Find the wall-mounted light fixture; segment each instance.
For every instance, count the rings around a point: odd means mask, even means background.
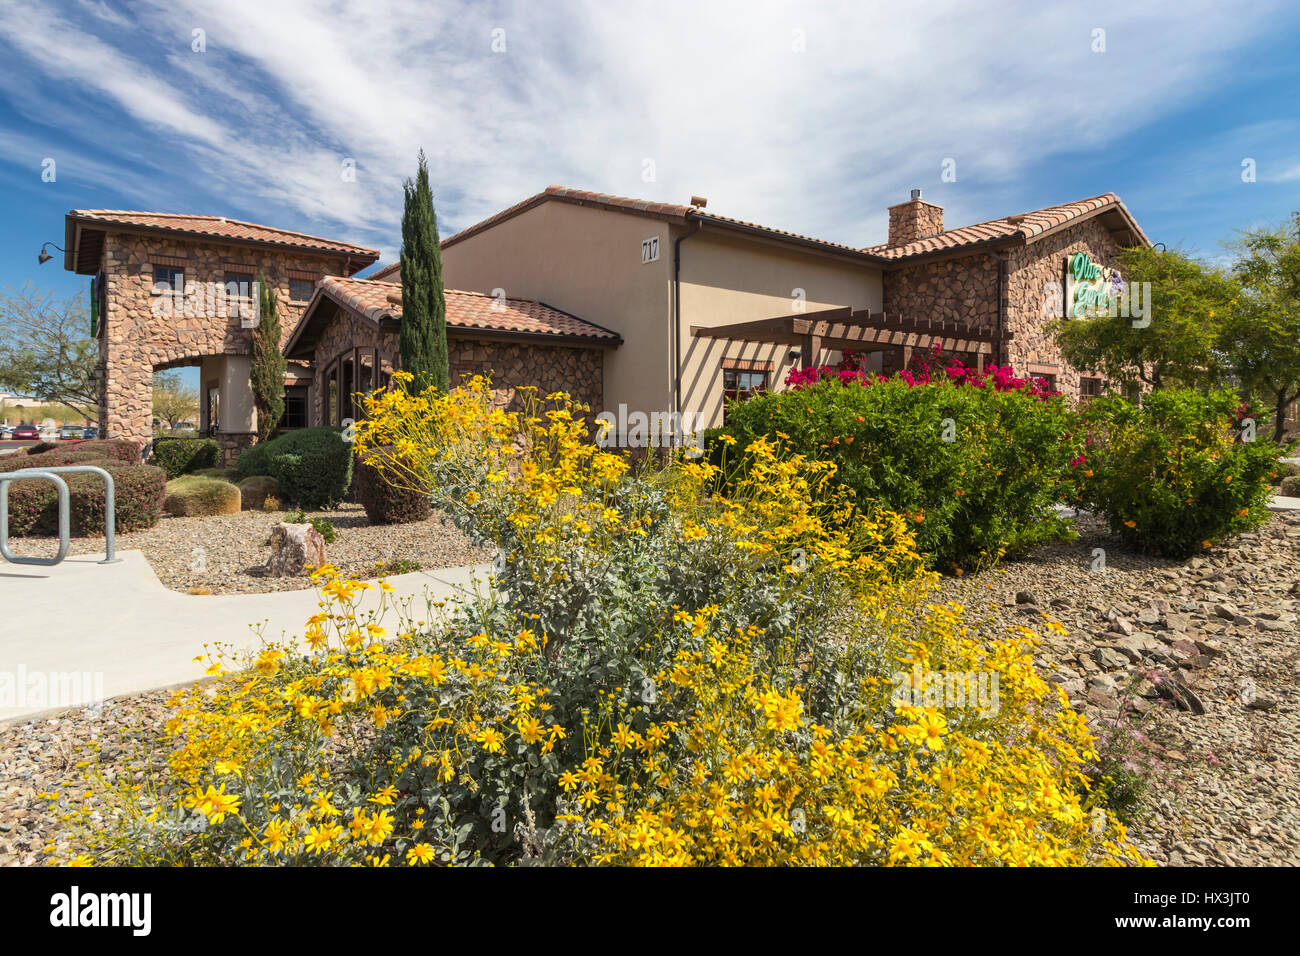
[[[52,242],[45,242],[42,246],[38,256],[38,264],[43,265],[54,257],[45,251],[47,246],[53,246],[61,252],[65,251]]]

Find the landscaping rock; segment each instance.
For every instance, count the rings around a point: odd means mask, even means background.
[[[309,524],[292,524],[281,522],[272,529],[271,543],[272,553],[263,572],[269,576],[297,576],[303,573],[306,566],[319,566],[326,563],[324,538]]]

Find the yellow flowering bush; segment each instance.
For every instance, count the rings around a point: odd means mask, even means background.
[[[430,609],[423,620],[394,604],[383,583],[353,582],[316,569],[321,605],[298,642],[268,644],[238,671],[218,659],[210,682],[178,693],[162,770],[104,788],[98,808],[82,808],[68,818],[72,837],[54,855],[55,860],[192,865],[387,865],[544,863],[817,864],[1142,862],[1118,825],[1091,811],[1081,766],[1096,754],[1081,718],[1032,669],[1031,634],[983,645],[968,635],[961,608],[928,601],[936,577],[924,569],[906,519],[887,513],[856,518],[831,463],[808,460],[764,438],[738,450],[736,471],[680,459],[659,470],[632,470],[587,439],[585,411],[562,396],[528,397],[520,414],[495,404],[489,381],[475,379],[448,393],[380,391],[368,397],[360,451],[381,446],[388,480],[428,495],[466,531],[496,548],[495,588],[477,599]],[[991,706],[955,707],[930,699],[923,675],[941,670],[996,677]],[[376,586],[384,592],[378,611],[359,612],[361,591]]]

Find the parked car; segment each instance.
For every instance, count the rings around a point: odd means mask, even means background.
[[[12,433],[12,427],[5,424],[0,424],[0,440],[4,440],[9,439]]]
[[[19,425],[15,426],[10,437],[15,440],[40,440],[40,430],[34,425]]]
[[[58,436],[60,440],[65,440],[80,439],[84,437],[84,430],[82,426],[74,425],[63,425],[58,432]]]
[[[83,438],[88,439],[98,439],[98,430],[97,426],[89,426],[84,429]]]

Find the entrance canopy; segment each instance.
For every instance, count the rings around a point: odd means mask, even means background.
[[[928,349],[937,342],[945,352],[969,353],[977,356],[981,367],[986,357],[996,357],[998,344],[1012,339],[1012,334],[958,323],[908,319],[898,314],[876,313],[844,307],[810,313],[798,313],[774,318],[741,322],[711,327],[691,326],[693,337],[799,346],[801,368],[815,364],[822,350],[883,351],[903,348],[905,363],[912,349]]]

